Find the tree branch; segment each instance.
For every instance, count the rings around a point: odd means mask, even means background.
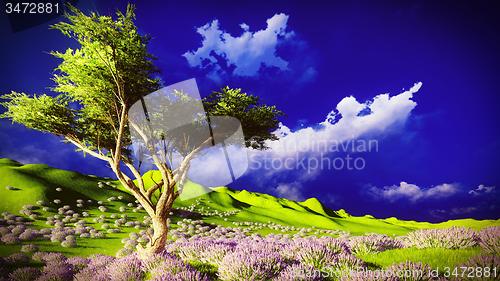
[[[112,158],[109,162],[109,163],[112,169],[117,176],[120,182],[139,202],[144,208],[149,215],[151,216],[155,214],[155,208],[151,201],[143,195],[131,179],[126,175],[118,169],[116,169],[116,166],[120,166],[115,164],[113,159]]]
[[[186,178],[187,172],[189,167],[189,163],[196,154],[204,147],[212,141],[212,136],[207,139],[199,146],[190,152],[183,160],[181,164],[177,170],[177,174],[174,176],[172,181],[167,186],[167,190],[163,191],[156,205],[156,214],[161,215],[168,210],[170,203],[171,205],[176,198],[181,192],[181,188],[183,187],[179,184],[183,184]],[[175,185],[179,186],[177,192],[175,192]]]
[[[96,152],[83,145],[80,141],[77,140],[67,136],[65,136],[65,139],[73,144],[79,148],[86,153],[94,157],[102,160],[107,161],[111,160],[111,158],[101,153]]]
[[[147,190],[146,195],[151,201],[151,198],[154,192],[164,185],[164,181],[162,180],[158,183],[157,183],[153,186]]]
[[[126,160],[123,160],[124,163],[129,170],[134,176],[138,183],[139,189],[142,192],[145,196],[146,192],[144,182],[142,177],[140,173],[133,165],[133,164]]]

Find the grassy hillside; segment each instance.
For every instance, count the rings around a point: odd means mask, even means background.
[[[112,196],[122,196],[129,201],[134,201],[133,197],[108,185],[103,188],[98,188],[98,182],[103,181],[109,181],[109,179],[105,179],[84,175],[74,172],[57,169],[41,164],[33,164],[23,165],[10,159],[2,158],[0,161],[0,196],[2,200],[0,204],[0,212],[7,211],[14,213],[18,213],[22,206],[28,204],[35,204],[37,200],[47,201],[51,201],[55,199],[62,199],[69,204],[77,199],[91,199],[96,201],[103,200]],[[61,193],[56,190],[58,187],[62,188]],[[10,191],[7,187],[11,187]]]
[[[490,225],[500,225],[500,220],[484,220],[480,221],[471,219],[453,220],[437,224],[421,222],[399,220],[395,218],[379,219],[368,216],[359,217],[351,216],[344,210],[333,211],[327,208],[316,198],[312,198],[299,202],[244,190],[239,191],[230,189],[226,187],[220,187],[209,190],[194,183],[188,183],[183,193],[175,205],[178,209],[190,207],[194,210],[215,210],[223,212],[234,212],[234,214],[226,217],[206,215],[201,218],[206,222],[230,227],[235,222],[256,222],[267,223],[271,222],[283,225],[347,231],[355,235],[374,232],[395,235],[401,235],[415,229],[424,228],[441,228],[453,226],[466,226],[478,229]],[[69,205],[77,199],[104,201],[110,197],[122,196],[123,200],[113,203],[118,207],[134,201],[133,197],[121,190],[119,185],[110,179],[106,179],[83,175],[78,173],[52,168],[46,165],[35,164],[23,165],[9,159],[0,159],[0,196],[3,200],[0,206],[0,211],[8,211],[12,213],[18,213],[22,206],[28,204],[35,204],[37,200],[50,201],[61,199]],[[144,177],[147,184],[152,184],[152,179],[158,180],[158,173],[148,174]],[[107,182],[105,186],[99,187],[99,182]],[[55,191],[59,186],[63,191]],[[259,230],[264,233],[270,230]]]

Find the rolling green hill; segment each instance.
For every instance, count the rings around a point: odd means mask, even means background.
[[[199,209],[208,209],[226,212],[231,211],[235,214],[223,218],[219,216],[201,216],[205,222],[227,226],[231,226],[235,222],[272,222],[287,226],[306,227],[347,231],[355,235],[374,232],[395,235],[401,235],[415,229],[424,228],[441,228],[453,226],[466,226],[478,229],[489,225],[500,225],[500,220],[484,220],[480,221],[472,219],[453,220],[436,224],[424,222],[404,221],[395,218],[379,219],[369,216],[358,217],[349,215],[344,209],[336,211],[328,209],[317,198],[310,198],[301,202],[275,197],[267,194],[235,190],[225,187],[214,188],[211,190],[191,182],[186,185],[183,193],[174,206],[178,208],[194,206]],[[69,205],[77,199],[104,201],[108,198],[122,196],[122,202],[116,202],[117,206],[123,204],[134,201],[133,197],[122,190],[118,183],[108,178],[101,178],[53,168],[46,165],[36,164],[23,165],[15,161],[3,158],[0,162],[0,212],[5,211],[16,213],[26,204],[35,204],[37,200],[50,201],[60,199]],[[158,173],[150,172],[144,176],[146,184],[151,184],[153,179],[158,177]],[[56,191],[59,186],[62,190]]]

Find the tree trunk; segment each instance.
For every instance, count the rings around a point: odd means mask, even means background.
[[[150,254],[154,254],[161,253],[165,248],[167,240],[168,228],[169,228],[166,217],[155,215],[152,219],[153,235],[149,244],[146,249]]]

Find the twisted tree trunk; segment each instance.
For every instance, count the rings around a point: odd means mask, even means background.
[[[168,217],[166,216],[156,216],[152,218],[152,224],[154,232],[148,247],[146,249],[148,253],[153,254],[157,254],[162,252],[165,248],[169,226],[167,221]]]

